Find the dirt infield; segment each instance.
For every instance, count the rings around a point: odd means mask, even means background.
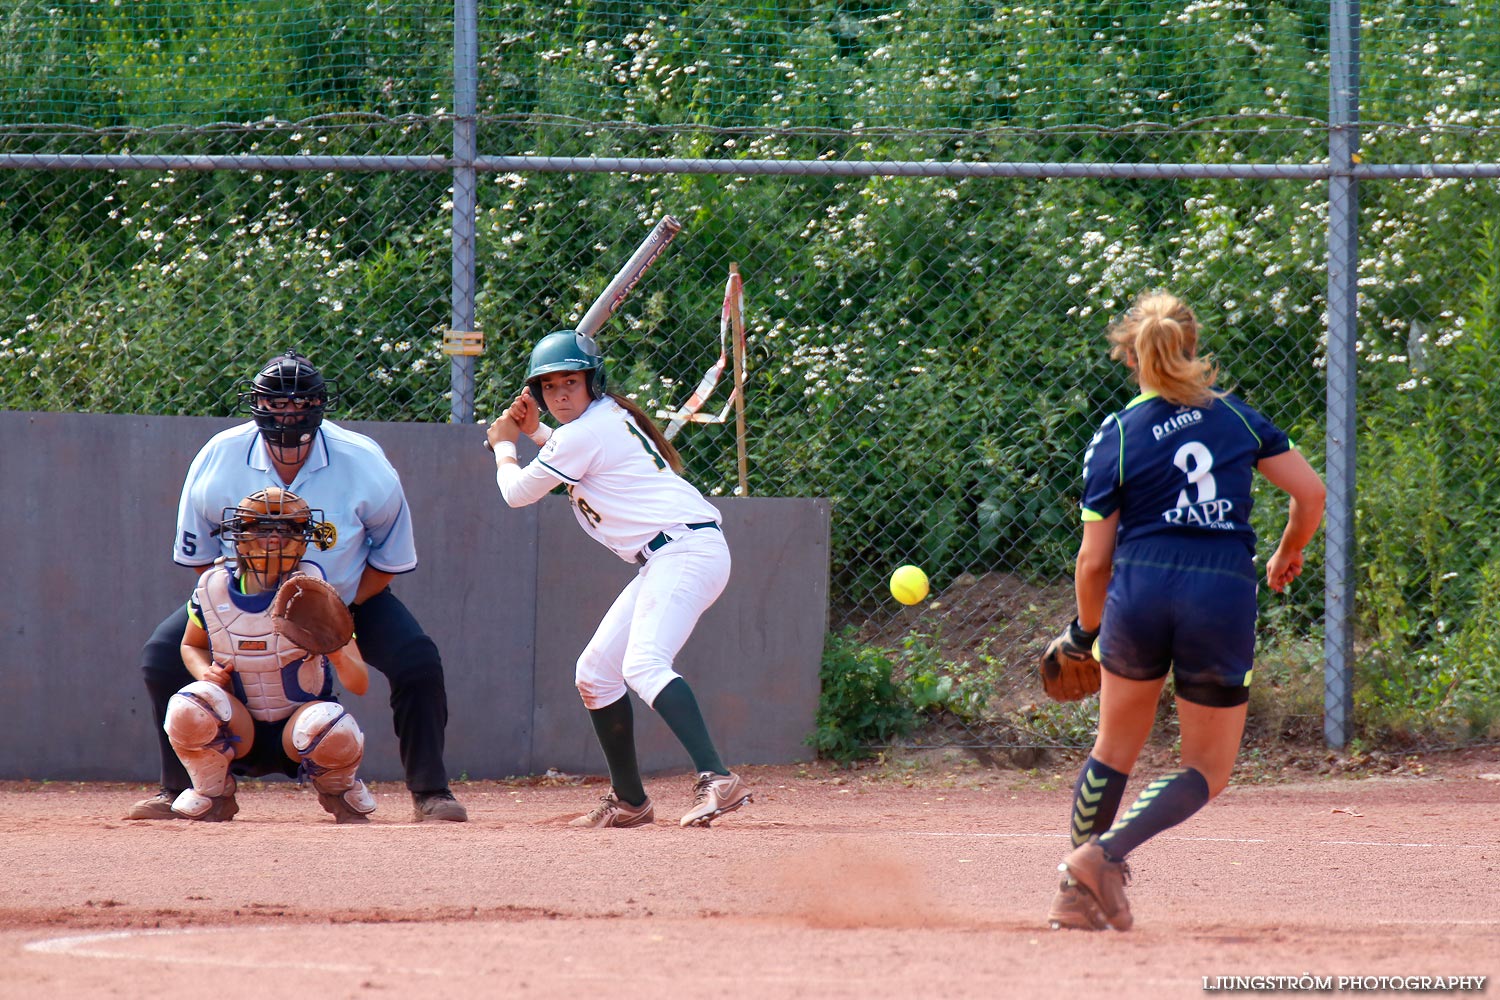
[[[411,825],[409,799],[398,785],[381,783],[375,824],[338,829],[308,791],[287,783],[244,783],[239,817],[230,824],[130,823],[119,818],[143,789],[125,785],[0,783],[0,997],[584,997],[588,995],[853,998],[1142,997],[1204,995],[1204,977],[1443,977],[1500,975],[1500,919],[1492,902],[1500,879],[1500,761],[1482,754],[1412,767],[1399,776],[1235,786],[1200,815],[1135,852],[1130,896],[1138,924],[1131,933],[1049,932],[1042,922],[1063,853],[1073,761],[1039,772],[989,770],[955,762],[848,772],[821,766],[746,769],[757,801],[706,830],[677,828],[675,820],[689,803],[690,778],[658,775],[647,783],[658,804],[654,827],[593,832],[564,826],[605,790],[600,783],[492,782],[458,786],[472,823]]]

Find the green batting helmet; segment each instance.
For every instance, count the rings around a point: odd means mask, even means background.
[[[541,390],[540,376],[561,371],[584,371],[591,398],[598,399],[606,395],[606,376],[603,358],[594,339],[573,330],[561,330],[549,334],[540,340],[532,351],[525,384],[530,388],[532,396],[542,413],[548,412]]]

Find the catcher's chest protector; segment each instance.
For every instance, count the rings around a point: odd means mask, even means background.
[[[234,666],[232,676],[237,694],[257,721],[279,721],[289,716],[300,704],[331,694],[331,677],[324,657],[305,657],[305,652],[274,632],[269,610],[257,613],[242,610],[233,602],[230,591],[232,577],[227,570],[217,570],[211,575],[206,586],[200,586],[198,596],[212,650]]]

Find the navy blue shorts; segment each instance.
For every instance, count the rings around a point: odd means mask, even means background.
[[[254,733],[252,746],[249,753],[231,762],[231,772],[239,776],[258,777],[274,774],[283,774],[289,777],[297,777],[300,764],[286,756],[282,741],[287,719],[274,722],[253,720]]]
[[[1101,667],[1113,674],[1130,679],[1153,680],[1172,672],[1177,695],[1190,702],[1223,708],[1246,703],[1253,667],[1257,605],[1257,576],[1253,558],[1241,540],[1225,538],[1157,539],[1147,538],[1116,552],[1100,634]]]

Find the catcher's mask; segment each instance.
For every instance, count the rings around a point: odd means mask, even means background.
[[[239,396],[240,404],[251,413],[272,456],[279,461],[289,462],[301,457],[295,452],[312,442],[327,409],[337,398],[336,387],[325,379],[306,357],[290,350],[273,359],[249,382],[244,384]]]
[[[532,352],[525,381],[541,413],[548,412],[541,388],[540,376],[554,372],[567,371],[584,371],[589,395],[594,399],[602,398],[606,393],[606,376],[603,358],[594,339],[572,330],[552,332],[540,340]]]
[[[224,508],[219,533],[234,545],[236,569],[251,578],[262,591],[272,589],[296,568],[311,541],[323,550],[330,546],[330,534],[321,510],[311,509],[305,500],[288,490],[272,487],[257,492],[245,498],[237,506]]]

